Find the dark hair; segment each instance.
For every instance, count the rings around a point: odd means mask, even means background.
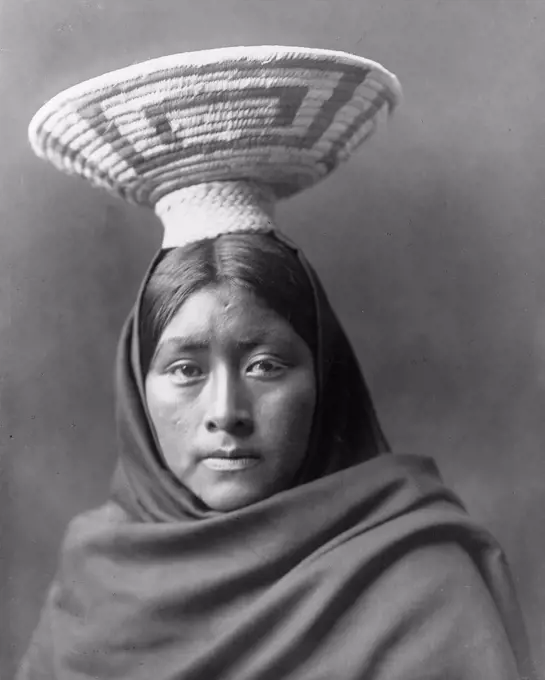
[[[315,303],[312,286],[308,276],[295,251],[275,237],[264,234],[243,235],[239,234],[227,234],[214,239],[196,242],[183,247],[167,250],[151,274],[142,296],[140,315],[141,364],[144,376],[148,370],[161,334],[176,313],[191,294],[207,286],[228,283],[251,291],[277,313],[288,321],[316,356],[317,330]]]
[[[141,296],[139,325],[141,366],[143,375],[147,373],[161,334],[185,301],[194,293],[208,286],[226,284],[238,286],[250,291],[291,324],[296,333],[308,344],[314,358],[319,391],[316,417],[308,456],[295,483],[299,483],[351,466],[389,450],[388,444],[376,415],[369,392],[352,348],[329,303],[319,280],[309,264],[291,247],[273,235],[257,234],[230,234],[165,251],[152,271]]]

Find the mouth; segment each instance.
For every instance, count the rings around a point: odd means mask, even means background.
[[[217,450],[203,458],[202,463],[208,468],[215,471],[235,472],[245,470],[256,466],[259,462],[259,456],[253,452],[238,450]]]

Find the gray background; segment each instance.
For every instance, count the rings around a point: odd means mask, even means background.
[[[284,43],[342,49],[378,59],[401,77],[406,99],[395,118],[357,157],[324,184],[280,208],[280,221],[313,260],[357,349],[387,432],[397,450],[433,455],[474,516],[492,530],[504,546],[513,569],[538,660],[545,666],[544,424],[545,344],[545,184],[545,3],[541,0],[216,0],[2,0],[0,14],[0,440],[2,465],[0,500],[3,598],[0,632],[2,678],[8,678],[29,637],[55,566],[60,539],[70,516],[104,499],[115,456],[111,377],[116,339],[146,266],[160,242],[160,228],[153,215],[121,203],[75,179],[66,178],[33,157],[26,143],[26,125],[36,109],[58,90],[101,72],[166,53],[232,44]]]

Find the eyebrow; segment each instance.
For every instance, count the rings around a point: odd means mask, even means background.
[[[202,336],[189,336],[174,336],[161,341],[159,343],[156,350],[156,354],[162,351],[170,349],[179,352],[183,351],[188,352],[202,351],[208,349],[210,345],[210,339]],[[285,339],[277,334],[269,331],[264,331],[254,336],[240,339],[236,343],[237,348],[247,351],[251,350],[259,346],[273,342],[285,342]]]
[[[174,336],[160,341],[157,346],[156,353],[168,349],[172,349],[178,351],[197,351],[207,349],[210,343],[208,339],[197,336]]]

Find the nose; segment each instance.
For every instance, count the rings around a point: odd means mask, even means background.
[[[241,380],[234,372],[222,367],[211,375],[207,397],[207,405],[204,425],[207,431],[212,433],[223,431],[236,436],[248,436],[253,430],[253,420],[250,399]]]

